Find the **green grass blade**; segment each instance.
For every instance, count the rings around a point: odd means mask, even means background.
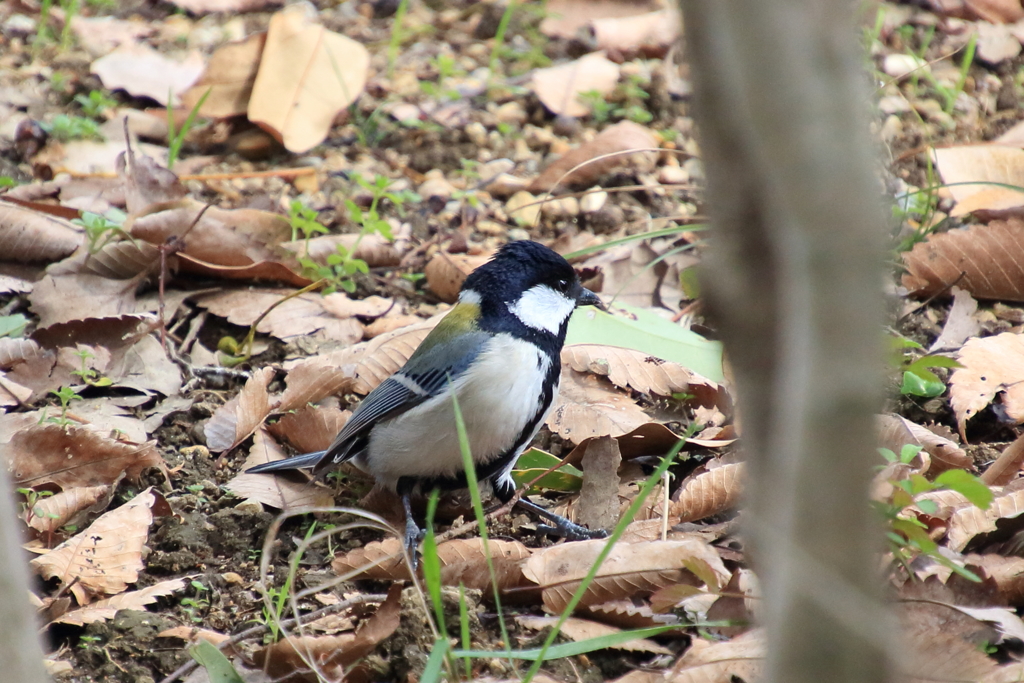
[[[424,670],[420,678],[420,683],[438,683],[441,679],[441,672],[443,664],[450,650],[450,645],[448,641],[442,637],[435,641]]]

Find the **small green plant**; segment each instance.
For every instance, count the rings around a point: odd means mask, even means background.
[[[937,544],[928,534],[928,526],[919,519],[911,508],[915,508],[925,514],[933,514],[938,510],[935,501],[918,498],[923,494],[940,490],[950,490],[961,494],[977,507],[987,509],[992,502],[993,494],[990,488],[978,478],[964,470],[954,469],[940,473],[933,482],[918,474],[911,474],[908,478],[892,481],[893,491],[890,500],[872,503],[885,520],[887,527],[886,533],[890,549],[896,561],[906,567],[917,555],[925,555],[956,573],[973,581],[982,581],[979,577],[965,567],[954,562],[941,553]],[[922,449],[918,446],[906,444],[898,455],[888,449],[878,449],[888,464],[909,465]]]
[[[650,95],[643,88],[644,83],[642,77],[631,74],[624,82],[617,87],[614,93],[610,96],[612,102],[596,89],[579,93],[576,98],[591,110],[591,114],[595,122],[600,124],[608,122],[614,119],[626,119],[639,123],[648,123],[653,119],[653,115],[647,110],[645,102]]]
[[[90,139],[103,140],[98,123],[90,118],[61,114],[54,117],[52,121],[40,124],[44,131],[59,141],[64,142],[80,139]]]
[[[70,83],[70,79],[67,73],[62,71],[54,71],[49,78],[50,89],[57,93],[65,93],[68,89]]]
[[[58,4],[64,14],[64,23],[60,38],[60,50],[66,50],[70,48],[72,43],[72,34],[71,29],[74,17],[78,14],[80,7],[80,0],[59,0]],[[40,7],[40,16],[36,34],[32,46],[37,49],[46,43],[54,41],[55,37],[49,26],[50,12],[53,6],[53,0],[42,0]]]
[[[81,366],[79,370],[72,371],[71,374],[79,376],[86,385],[96,387],[103,387],[110,386],[112,382],[110,378],[101,376],[99,372],[94,369],[87,367],[87,359],[95,356],[86,348],[82,348],[74,354],[80,358]]]
[[[19,184],[15,179],[9,176],[0,176],[0,189],[14,187]]]
[[[923,350],[922,346],[912,340],[900,336],[892,338],[892,363],[902,374],[900,391],[902,395],[931,398],[941,395],[946,389],[944,382],[931,370],[934,368],[957,368],[961,366],[954,358],[939,354],[925,354],[915,358],[912,352]]]
[[[47,418],[47,408],[43,408],[38,424],[43,424],[46,422],[52,422],[65,427],[71,423],[67,418],[67,413],[69,405],[75,400],[81,400],[82,397],[71,387],[63,386],[58,390],[51,390],[50,393],[56,396],[60,402],[61,406],[61,413],[59,418]]]
[[[289,206],[289,222],[291,229],[291,240],[295,241],[301,236],[306,243],[304,254],[308,254],[308,242],[315,234],[328,234],[328,229],[318,221],[318,212],[304,204],[300,199],[293,199]]]
[[[179,157],[182,146],[187,135],[194,123],[199,111],[212,91],[211,87],[202,95],[190,111],[180,129],[176,129],[172,108],[168,107],[167,111],[168,129],[168,161],[167,168],[171,170]]]
[[[183,598],[180,603],[183,611],[191,622],[198,624],[203,622],[203,617],[201,613],[206,611],[210,607],[210,602],[206,594],[210,590],[204,584],[197,580],[193,580],[189,583],[195,590],[195,596]]]
[[[13,314],[12,315],[0,316],[0,338],[7,337],[20,337],[23,333],[26,327],[28,320],[23,314]]]
[[[80,635],[77,647],[84,650],[88,650],[99,649],[99,645],[102,641],[102,638],[98,636]]]
[[[409,0],[400,0],[393,19],[388,51],[387,76],[392,78],[395,63],[402,43],[403,35],[403,21],[408,8]]]
[[[102,119],[107,111],[111,109],[117,105],[117,101],[110,97],[102,91],[98,90],[91,90],[88,96],[81,94],[76,95],[74,99],[81,107],[84,114],[94,119]]]
[[[105,216],[89,212],[82,212],[81,218],[72,220],[72,223],[82,226],[85,230],[88,250],[90,254],[95,254],[116,236],[129,240],[133,240],[130,234],[123,230],[120,223]]]
[[[17,488],[15,491],[26,498],[21,504],[21,512],[27,523],[34,517],[42,516],[43,512],[36,507],[40,499],[53,496],[53,492],[44,490],[39,491],[29,488]],[[50,516],[56,519],[56,514]]]
[[[604,95],[596,90],[588,90],[577,94],[577,100],[586,106],[591,110],[591,115],[595,123],[601,124],[609,121],[615,108],[614,105],[606,100]]]

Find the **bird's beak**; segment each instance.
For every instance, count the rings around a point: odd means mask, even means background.
[[[605,310],[605,306],[597,294],[585,288],[580,287],[580,291],[575,302],[577,306],[585,306],[592,305],[597,307],[602,310]]]

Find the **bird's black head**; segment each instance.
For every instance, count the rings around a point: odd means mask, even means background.
[[[574,270],[564,258],[552,250],[536,242],[528,241],[514,241],[502,247],[492,260],[469,275],[462,286],[460,300],[479,303],[481,310],[481,325],[494,331],[518,332],[518,336],[551,335],[561,343],[564,338],[568,320],[574,308],[579,305],[596,305],[601,302],[593,293],[581,286]]]

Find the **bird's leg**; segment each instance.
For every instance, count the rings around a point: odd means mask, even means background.
[[[401,494],[402,503],[406,514],[406,525],[404,543],[410,560],[412,572],[416,570],[418,563],[417,549],[422,533],[416,522],[411,507],[410,496],[408,492]]]
[[[592,530],[574,523],[563,517],[547,510],[525,499],[521,498],[516,504],[551,522],[551,525],[538,524],[538,532],[560,536],[570,540],[580,540],[604,538],[608,536],[608,532],[602,529]]]

